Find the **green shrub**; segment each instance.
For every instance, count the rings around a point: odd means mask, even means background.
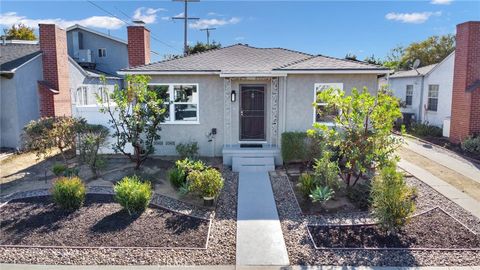
[[[317,202],[324,203],[329,200],[332,199],[335,193],[334,190],[327,186],[321,187],[323,186],[317,186],[311,193],[309,196],[314,203]]]
[[[442,128],[432,125],[431,125],[427,122],[423,122],[425,123],[412,123],[410,129],[410,133],[411,133],[416,136],[423,137],[441,137],[443,136],[443,132]]]
[[[187,176],[191,171],[202,171],[206,169],[207,167],[204,162],[200,160],[196,161],[187,158],[182,160],[177,160],[175,165],[176,165],[177,168],[184,171]]]
[[[182,169],[179,168],[175,166],[176,167],[172,167],[168,172],[168,177],[171,184],[176,188],[180,188],[186,181],[186,172]]]
[[[98,177],[98,171],[106,166],[106,162],[104,158],[99,155],[99,149],[107,145],[107,140],[109,135],[109,131],[107,127],[100,125],[84,124],[84,127],[79,131],[78,138],[78,146],[80,154],[80,160],[88,165],[95,177]]]
[[[77,168],[66,168],[63,173],[63,176],[68,177],[73,177],[78,176],[79,173],[79,169]]]
[[[62,175],[67,168],[67,166],[65,164],[55,163],[52,168],[52,172],[57,176],[58,176]]]
[[[319,185],[323,186],[327,186],[334,190],[338,190],[340,186],[339,175],[339,169],[337,161],[331,161],[332,157],[332,153],[328,151],[324,151],[323,156],[315,161],[314,168],[314,173]]]
[[[306,173],[302,173],[299,178],[299,180],[297,184],[297,186],[302,194],[306,197],[308,197],[311,193],[317,186],[317,182],[314,177],[313,175]]]
[[[85,199],[86,191],[85,185],[79,177],[74,177],[70,178],[66,177],[61,177],[55,181],[53,185],[52,192],[53,200],[62,208],[68,210],[73,210],[77,209],[81,207]]]
[[[187,158],[191,159],[195,159],[198,157],[198,153],[199,147],[197,142],[190,142],[188,143],[181,143],[176,146],[176,150],[181,158],[183,159]]]
[[[189,185],[189,189],[192,191],[197,192],[203,197],[217,197],[223,187],[224,181],[222,177],[220,172],[213,168],[209,168],[202,171],[194,170],[189,173],[187,178]]]
[[[131,215],[139,214],[145,210],[148,206],[152,195],[152,190],[150,182],[142,182],[139,177],[135,176],[130,177],[125,177],[114,186],[115,198],[118,203]]]
[[[346,194],[348,199],[357,207],[361,210],[365,211],[369,209],[371,205],[371,185],[368,183],[361,183],[363,184],[354,185],[356,186],[347,187],[347,192]]]
[[[281,149],[283,161],[287,163],[295,161],[305,161],[307,158],[307,134],[304,132],[283,132],[281,138],[281,142],[282,146]]]
[[[465,151],[475,154],[480,155],[480,136],[469,136],[468,138],[461,142],[461,148]]]
[[[382,228],[389,233],[395,233],[407,222],[409,217],[413,212],[415,208],[415,204],[413,200],[413,195],[415,194],[415,190],[407,186],[402,173],[396,171],[396,164],[393,162],[381,169],[380,175],[374,178],[372,186],[372,198],[373,214],[378,220]]]

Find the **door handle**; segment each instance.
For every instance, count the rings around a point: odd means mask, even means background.
[[[244,111],[242,109],[240,112],[241,117],[242,116],[244,116]]]

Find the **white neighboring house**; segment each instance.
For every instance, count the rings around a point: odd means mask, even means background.
[[[448,126],[451,117],[452,95],[454,68],[455,51],[439,63],[419,68],[415,70],[401,71],[395,73],[389,76],[387,83],[396,97],[400,98],[405,106],[401,109],[403,113],[414,115],[414,120],[418,122],[426,122],[439,127]]]

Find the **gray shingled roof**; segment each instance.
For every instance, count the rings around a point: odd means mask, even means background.
[[[157,71],[162,72],[200,72],[204,71],[211,72],[219,72],[231,74],[248,73],[267,73],[272,71],[305,70],[336,70],[340,69],[345,70],[387,70],[385,68],[357,61],[352,61],[322,56],[314,56],[310,54],[300,52],[281,48],[257,48],[242,44],[237,44],[231,46],[179,58],[152,63],[147,65],[139,66],[122,70],[128,72],[142,71],[149,72],[153,72]]]
[[[41,53],[40,48],[38,44],[14,44],[8,43],[4,45],[0,45],[0,70],[9,72],[13,70],[34,57]]]
[[[433,64],[427,66],[421,67],[416,70],[411,69],[413,70],[400,71],[396,72],[393,74],[389,76],[389,78],[393,78],[412,77],[421,76],[425,75],[431,71],[437,64]]]
[[[318,55],[319,56],[314,56],[308,59],[286,65],[275,70],[388,70],[388,68],[383,67],[375,65],[360,61],[355,61],[330,57],[326,56]]]

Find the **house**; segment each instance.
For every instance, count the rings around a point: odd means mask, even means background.
[[[128,66],[128,60],[127,43],[118,39],[78,25],[72,26],[65,31],[52,25],[40,24],[40,41],[3,41],[0,46],[1,88],[1,147],[17,149],[21,148],[21,141],[22,129],[26,124],[43,116],[63,115],[88,116],[92,105],[96,106],[96,94],[104,95],[113,90],[114,86],[123,84],[123,78],[115,74],[117,70]],[[101,75],[107,78],[105,85],[100,80]]]
[[[388,77],[388,83],[395,96],[402,100],[402,113],[404,113],[404,119],[411,119],[417,122],[427,122],[438,127],[442,127],[445,123],[449,123],[451,115],[451,109],[454,65],[455,53],[453,52],[440,63],[405,71],[398,71]]]
[[[401,111],[408,115],[414,115],[414,121],[421,122],[426,122],[443,128],[443,136],[448,137],[452,143],[459,143],[469,136],[480,134],[480,21],[469,21],[457,25],[456,40],[456,49],[440,63],[423,67],[413,70],[397,72],[387,77],[387,81],[383,80],[393,91],[395,95],[402,100],[405,106]]]
[[[281,164],[280,149],[280,136],[283,131],[307,131],[315,121],[322,122],[329,121],[329,117],[319,118],[312,104],[316,101],[316,93],[330,87],[342,89],[349,93],[351,89],[367,87],[371,91],[377,91],[377,77],[390,72],[386,68],[357,61],[352,61],[319,55],[314,55],[281,48],[256,48],[242,43],[222,48],[171,60],[149,63],[149,55],[137,54],[140,65],[120,70],[119,75],[141,74],[151,76],[150,87],[169,95],[171,103],[167,120],[162,126],[161,140],[156,147],[156,153],[162,155],[176,155],[175,144],[193,141],[199,142],[201,156],[222,156],[225,164],[230,165],[235,162],[235,157],[259,157],[263,159],[252,159],[248,161],[256,164],[265,162],[266,158],[273,158],[276,164]],[[142,44],[148,44],[149,32],[146,28],[136,27],[135,38]],[[325,104],[317,104],[320,110]],[[149,49],[142,49],[148,54]],[[131,37],[129,31],[129,45]]]

